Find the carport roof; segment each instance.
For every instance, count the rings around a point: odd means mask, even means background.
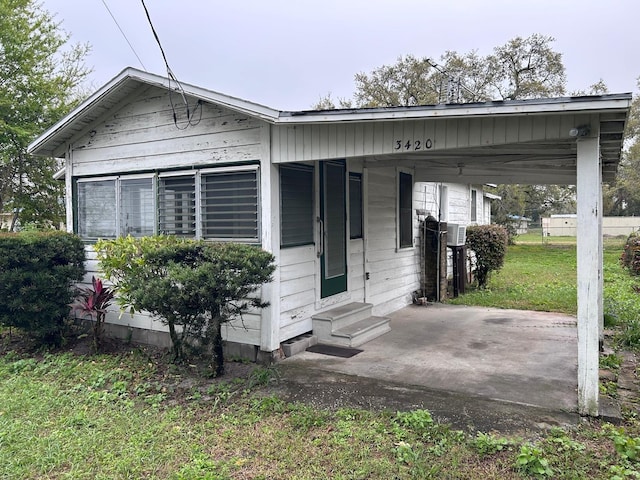
[[[525,100],[493,101],[480,103],[427,105],[403,107],[368,108],[289,112],[276,110],[269,107],[192,85],[181,83],[184,93],[188,96],[258,118],[272,124],[288,125],[311,124],[342,124],[346,122],[371,122],[447,118],[468,118],[510,116],[523,116],[568,113],[598,114],[600,126],[600,149],[604,165],[618,165],[623,142],[623,133],[632,97],[630,93],[604,95]],[[175,82],[169,82],[166,77],[145,72],[130,67],[125,69],[66,116],[47,130],[29,146],[29,152],[36,155],[55,156],[64,156],[66,145],[91,124],[119,105],[131,93],[144,86],[177,89]]]

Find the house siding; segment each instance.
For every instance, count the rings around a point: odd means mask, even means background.
[[[76,177],[120,173],[196,167],[259,160],[261,155],[260,144],[260,127],[263,122],[249,116],[235,113],[223,108],[205,103],[201,105],[202,117],[196,110],[193,124],[184,129],[184,123],[177,122],[182,129],[176,128],[169,96],[166,91],[153,88],[136,95],[119,110],[98,122],[72,142],[71,147],[73,151],[72,174]],[[181,103],[173,99],[178,110]]]
[[[170,99],[167,91],[152,87],[137,92],[131,96],[116,109],[89,127],[71,142],[69,158],[67,162],[67,180],[69,186],[71,178],[90,178],[94,176],[180,169],[191,170],[198,167],[211,167],[222,164],[227,165],[249,161],[260,161],[264,150],[262,144],[265,125],[261,120],[214,105],[203,103],[201,107],[202,115],[196,110],[191,124],[187,129],[179,120],[177,129],[173,119],[172,99],[178,111],[182,101],[177,98]],[[222,326],[224,340],[253,345],[261,345],[261,314],[256,310]],[[118,305],[110,307],[107,317],[107,323],[128,327],[167,332],[168,328],[146,312],[138,312],[133,315],[120,311]],[[93,247],[87,246],[87,274],[82,282],[85,286],[90,284],[93,275],[102,277]],[[73,225],[71,204],[67,203],[69,226]],[[260,204],[269,205],[263,194]]]
[[[393,168],[370,168],[367,175],[367,188],[369,195],[367,204],[366,257],[365,271],[369,273],[366,289],[366,301],[374,305],[373,312],[377,315],[384,315],[411,303],[411,292],[419,288],[419,245],[417,220],[414,215],[413,227],[414,247],[398,249],[397,228],[397,170]],[[417,201],[414,189],[413,202],[415,209]]]

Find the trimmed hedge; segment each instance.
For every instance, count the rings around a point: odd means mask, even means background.
[[[0,325],[18,328],[40,341],[48,343],[59,343],[62,338],[63,328],[70,311],[69,305],[73,299],[72,284],[81,281],[85,273],[85,253],[84,246],[80,238],[74,235],[57,231],[29,232],[0,234]]]
[[[630,234],[625,244],[623,252],[621,256],[621,264],[633,275],[640,275],[640,233],[636,232]]]
[[[508,241],[508,234],[506,228],[501,225],[493,224],[491,225],[468,226],[466,234],[466,245],[475,252],[476,258],[476,269],[475,273],[480,289],[486,286],[490,272],[501,268],[503,264],[506,253]]]

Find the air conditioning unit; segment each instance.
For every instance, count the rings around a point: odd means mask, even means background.
[[[464,246],[466,242],[466,226],[452,223],[447,223],[447,246]]]

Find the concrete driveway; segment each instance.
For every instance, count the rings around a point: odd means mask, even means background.
[[[486,430],[511,430],[577,422],[577,339],[576,318],[564,314],[434,304],[427,306],[408,306],[392,315],[391,332],[361,346],[362,352],[348,359],[309,352],[304,352],[281,361],[285,389],[293,400],[311,400],[324,404],[390,408],[428,408],[441,419],[458,426]]]

